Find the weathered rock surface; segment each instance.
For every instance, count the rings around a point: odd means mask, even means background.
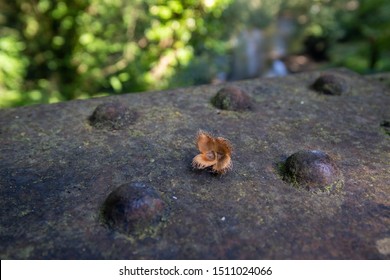
[[[0,110],[0,259],[390,259],[390,136],[386,125],[390,119],[390,89],[379,81],[344,70],[326,71],[337,74],[348,89],[340,95],[321,94],[311,87],[320,76],[320,71],[273,79],[258,79],[233,83],[251,97],[251,110],[222,110],[214,107],[210,101],[224,85],[201,86],[154,93],[133,94],[47,105]],[[336,192],[312,192],[284,180],[279,164],[300,150],[318,150],[329,156],[343,175],[343,187]],[[198,152],[194,140],[199,128],[227,139],[234,145],[233,170],[222,176],[212,174],[204,170],[192,170],[191,161]],[[117,193],[134,208],[115,207],[115,216],[104,215],[109,195]],[[136,181],[154,187],[133,197],[130,189],[115,191],[122,185],[135,186]],[[142,216],[153,221],[137,229],[137,235],[125,223],[141,223]],[[99,105],[106,109],[92,116]],[[117,113],[111,104],[121,104]],[[93,120],[99,120],[98,128]],[[142,209],[138,213],[130,209]]]

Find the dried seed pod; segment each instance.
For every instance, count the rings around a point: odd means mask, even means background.
[[[203,169],[211,167],[212,171],[221,174],[225,173],[232,168],[232,161],[231,159],[232,147],[229,141],[221,137],[214,138],[209,134],[203,131],[199,131],[197,136],[196,143],[198,149],[201,153],[194,157],[192,164],[193,167],[199,169]]]

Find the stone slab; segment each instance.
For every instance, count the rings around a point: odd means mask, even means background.
[[[343,78],[348,90],[338,95],[322,94],[311,87],[322,72],[313,72],[278,78],[249,80],[231,83],[248,94],[252,102],[249,110],[230,111],[215,108],[210,101],[224,85],[209,85],[150,93],[132,94],[54,104],[0,110],[0,259],[390,259],[390,253],[390,89],[378,81],[346,70],[338,69],[329,72]],[[133,233],[118,230],[105,220],[102,210],[107,197],[123,184],[146,184],[166,205],[159,220]],[[319,150],[330,156],[337,164],[343,175],[345,185],[336,192],[312,192],[283,180],[280,167],[288,156],[300,150]],[[191,164],[193,157],[199,153],[195,144],[195,137],[200,129],[228,139],[235,148],[232,155],[233,169],[222,176],[205,170],[194,170]],[[96,126],[91,118],[97,105],[114,103],[122,105],[107,112],[107,118],[115,117],[118,122],[108,126],[103,122]]]

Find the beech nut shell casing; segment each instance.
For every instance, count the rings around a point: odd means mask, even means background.
[[[196,139],[196,143],[197,147],[200,152],[197,156],[195,156],[192,162],[192,166],[197,169],[202,169],[211,168],[212,171],[219,174],[223,174],[232,168],[232,161],[231,156],[232,150],[232,146],[228,140],[224,138],[220,137],[214,137],[207,133],[203,131],[199,131]]]

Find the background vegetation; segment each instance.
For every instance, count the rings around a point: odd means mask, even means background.
[[[233,45],[231,39],[243,29],[254,28],[275,32],[275,21],[282,16],[288,16],[295,28],[294,40],[289,43],[289,53],[305,53],[321,60],[327,66],[343,66],[362,73],[390,71],[390,1],[384,0],[174,0],[16,0],[0,0],[0,107],[16,106],[40,103],[46,103],[111,94],[146,91],[211,82],[220,73],[229,73]]]

